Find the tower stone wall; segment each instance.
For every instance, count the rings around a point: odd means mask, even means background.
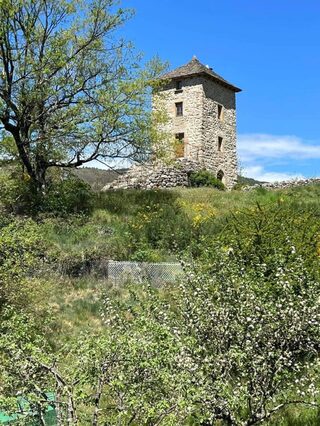
[[[188,79],[182,79],[183,89],[177,90],[175,81],[171,81],[162,89],[160,94],[153,97],[153,107],[162,109],[167,115],[167,120],[166,124],[162,125],[162,130],[171,135],[173,141],[176,135],[184,133],[184,157],[195,161],[199,161],[201,156],[203,142],[202,135],[203,131],[204,107],[204,97],[202,81],[201,77],[195,77]],[[176,116],[176,103],[183,103],[183,116]],[[172,150],[172,156],[175,156],[173,146],[167,148]]]
[[[236,112],[235,93],[231,90],[219,84],[203,77],[203,91],[204,97],[203,108],[202,147],[202,162],[205,168],[209,170],[217,176],[219,172],[223,174],[223,180],[227,187],[232,187],[237,181],[237,173],[238,169],[237,160],[236,135]],[[221,118],[218,117],[220,107]]]
[[[209,67],[202,64],[194,57],[189,63],[165,75],[165,83],[160,92],[154,95],[153,104],[155,108],[159,107],[166,111],[168,118],[167,124],[161,129],[177,138],[183,134],[184,138],[184,158],[199,162],[203,168],[209,170],[219,178],[230,188],[237,182],[236,117],[236,104],[235,93],[241,91],[217,74]],[[183,115],[177,114],[177,102],[183,105]]]

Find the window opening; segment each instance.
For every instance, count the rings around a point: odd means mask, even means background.
[[[179,102],[175,104],[176,108],[176,116],[183,116],[183,103],[181,102]]]

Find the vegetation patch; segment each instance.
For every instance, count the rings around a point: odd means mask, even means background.
[[[206,170],[200,170],[202,171],[191,173],[190,176],[190,185],[193,187],[200,187],[204,186],[208,187],[212,187],[216,188],[220,190],[224,190],[225,186],[222,181],[218,179],[210,172]]]
[[[79,214],[70,210],[68,191],[73,191],[73,181],[63,186],[65,194],[50,212],[41,211],[31,217],[4,214],[0,217],[1,227],[0,247],[1,309],[0,368],[2,406],[8,411],[13,410],[17,388],[36,409],[42,409],[42,389],[56,392],[59,403],[57,409],[60,424],[147,424],[181,425],[220,424],[318,424],[319,324],[320,319],[319,250],[319,185],[276,192],[257,190],[247,193],[217,191],[213,188],[190,188],[166,191],[117,191],[100,194],[90,193],[91,209]],[[109,259],[144,261],[181,260],[185,272],[178,284],[155,289],[147,283],[130,283],[120,288],[111,286],[103,274],[103,262]]]

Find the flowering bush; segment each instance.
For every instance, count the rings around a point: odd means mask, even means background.
[[[56,390],[58,396],[57,407],[61,425],[91,424],[152,425],[191,425],[212,426],[218,424],[246,426],[269,422],[279,423],[279,415],[290,406],[298,406],[315,413],[319,403],[318,391],[320,367],[320,284],[318,279],[319,263],[318,249],[319,231],[317,212],[296,206],[295,215],[282,201],[275,205],[264,207],[259,205],[230,219],[219,236],[202,235],[198,259],[184,266],[185,272],[179,286],[157,290],[147,286],[133,286],[104,293],[101,321],[91,333],[79,335],[54,354],[43,354],[47,338],[37,335],[37,340],[27,328],[28,321],[12,316],[0,325],[11,334],[2,333],[0,340],[0,377],[7,394],[19,388],[41,407],[39,388]],[[191,227],[190,213],[206,212],[202,205],[196,205],[181,214],[182,206],[146,207],[137,215],[137,221],[130,224],[133,239],[143,229],[146,240],[158,244],[164,234],[183,217],[183,226]],[[142,238],[135,243],[140,244],[141,256],[145,256]],[[3,238],[3,254],[7,253],[7,240]],[[16,250],[23,254],[24,249],[20,241]],[[319,415],[315,414],[315,424],[320,424]],[[39,246],[30,233],[30,242]],[[210,220],[205,218],[202,227]]]
[[[48,385],[59,390],[63,402],[73,407],[73,425],[81,416],[83,424],[130,424],[132,417],[139,424],[183,425],[188,424],[215,425],[218,420],[231,425],[247,426],[257,424],[274,417],[283,409],[291,405],[302,405],[312,408],[317,406],[318,398],[317,380],[320,369],[319,357],[320,339],[320,285],[309,272],[303,259],[292,249],[290,263],[280,248],[273,259],[274,274],[267,274],[268,263],[248,264],[230,249],[224,249],[218,241],[211,249],[210,268],[202,264],[186,267],[185,277],[178,288],[169,289],[165,292],[146,287],[128,287],[119,300],[105,296],[102,320],[105,328],[92,334],[79,337],[74,345],[69,345],[60,352],[62,368],[57,361],[43,358],[37,348],[30,356],[30,342],[26,342],[27,359],[22,356],[23,341],[19,340],[19,357],[16,361],[17,377],[23,381],[34,370],[43,377],[47,376]]]
[[[194,386],[193,407],[195,416],[202,419],[206,425],[215,424],[217,419],[225,420],[228,424],[240,425],[254,424],[267,419],[289,404],[299,403],[317,406],[317,375],[319,370],[320,316],[320,286],[310,275],[302,259],[292,252],[292,262],[287,266],[286,258],[279,250],[273,263],[275,269],[273,275],[266,274],[267,264],[263,263],[247,267],[244,259],[236,258],[231,250],[222,251],[218,244],[213,254],[210,271],[200,273],[188,271],[188,281],[182,284],[178,303],[185,335],[189,336],[180,362],[194,373],[190,384]]]

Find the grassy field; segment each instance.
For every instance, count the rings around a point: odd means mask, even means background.
[[[317,215],[320,209],[319,197],[320,193],[320,185],[312,185],[307,187],[295,188],[283,191],[270,191],[259,189],[247,192],[238,191],[224,192],[208,188],[194,189],[190,188],[162,191],[145,191],[133,190],[98,193],[93,212],[89,217],[85,216],[44,219],[41,225],[44,237],[63,260],[66,267],[69,261],[76,263],[79,258],[83,259],[106,258],[117,260],[166,261],[176,259],[191,245],[201,240],[203,236],[214,238],[214,236],[222,232],[228,218],[241,212],[249,211],[259,206],[266,208],[282,203],[292,210],[292,217],[303,208]]]
[[[309,186],[278,191],[258,189],[247,192],[238,191],[224,192],[208,188],[149,191],[134,190],[97,193],[94,198],[94,208],[90,214],[64,216],[43,214],[33,218],[32,223],[46,248],[47,265],[37,273],[33,290],[38,296],[30,307],[41,316],[45,311],[50,313],[46,331],[46,335],[53,352],[57,353],[70,344],[75,344],[81,336],[104,329],[101,316],[103,294],[114,300],[124,300],[127,296],[127,287],[113,287],[99,271],[99,263],[107,259],[146,261],[152,262],[189,260],[190,256],[205,267],[210,264],[211,247],[219,240],[226,251],[232,245],[247,254],[248,263],[252,257],[261,255],[268,259],[278,248],[285,249],[289,235],[290,241],[307,261],[315,276],[319,273],[320,235],[320,185]],[[289,407],[266,424],[288,426],[319,425],[319,411],[301,406]]]
[[[99,268],[95,269],[99,262],[106,259],[149,261],[177,261],[190,255],[190,248],[209,244],[217,238],[223,237],[228,222],[231,218],[252,213],[258,207],[270,209],[279,206],[286,206],[292,220],[300,220],[302,216],[311,217],[312,221],[307,223],[311,233],[320,216],[320,184],[311,186],[281,191],[269,191],[261,189],[245,192],[236,191],[224,192],[209,188],[189,189],[181,189],[166,191],[141,191],[135,190],[100,193],[97,197],[96,206],[90,216],[74,216],[67,218],[44,218],[39,223],[39,229],[49,248],[50,254],[55,260],[58,272],[59,292],[54,292],[51,301],[53,308],[58,310],[61,330],[71,336],[74,329],[88,329],[99,320],[98,294],[108,285],[103,276],[99,275]],[[298,238],[307,238],[302,225],[296,226],[293,222],[292,227],[298,231]],[[277,224],[273,224],[274,232],[277,233]]]

